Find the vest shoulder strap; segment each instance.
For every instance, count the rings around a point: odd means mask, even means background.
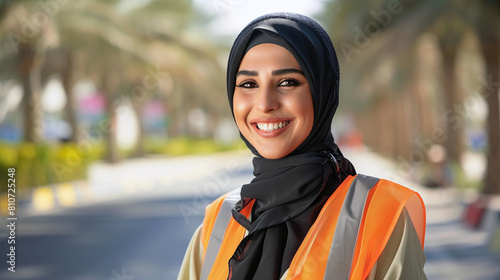
[[[201,241],[204,249],[204,253],[203,257],[205,257],[206,249],[207,248],[211,233],[213,228],[219,211],[225,199],[229,193],[227,193],[218,198],[207,206],[206,205],[204,219],[202,223],[201,234]]]
[[[423,242],[425,227],[425,212],[422,200],[417,193],[397,184],[392,182],[363,175],[358,175],[346,179],[324,205],[317,219],[309,231],[293,259],[288,272],[286,279],[366,279],[373,266],[382,252],[396,224],[402,210],[406,207],[413,222],[423,247]]]
[[[210,238],[204,245],[205,249],[204,261],[201,274],[203,279],[203,275],[208,275],[222,242],[224,234],[231,217],[231,209],[233,208],[239,197],[240,189],[236,189],[218,199],[207,207],[206,211],[207,223],[203,222],[203,228],[207,225],[206,229],[211,233],[203,232],[202,236]]]
[[[402,212],[406,207],[423,249],[425,234],[425,207],[422,199],[418,193],[396,183],[386,180],[381,179],[372,190],[368,198],[365,212],[363,218],[354,256],[353,268],[351,272],[351,279],[366,279],[371,270],[382,253],[393,231]]]
[[[200,279],[226,279],[228,274],[228,267],[227,263],[233,254],[241,240],[243,239],[246,229],[237,223],[232,217],[232,210],[237,202],[240,200],[240,187],[221,197],[215,201],[206,208],[206,215],[202,227],[202,240],[205,240],[203,244],[206,249],[203,258],[203,264]],[[254,202],[252,201],[239,212],[245,215],[248,219]],[[221,263],[225,265],[216,265]]]
[[[336,226],[330,249],[329,257],[327,261],[326,271],[335,271],[335,279],[343,279],[348,280],[350,276],[351,268],[362,219],[369,192],[377,183],[380,179],[360,174],[356,176],[348,190],[338,218],[337,224],[343,226]]]

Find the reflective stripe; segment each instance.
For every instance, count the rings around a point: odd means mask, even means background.
[[[204,280],[208,279],[208,277],[213,266],[219,251],[223,239],[225,234],[226,229],[232,216],[231,210],[240,199],[240,188],[239,188],[232,191],[227,195],[222,204],[216,218],[210,237],[207,247],[201,273],[201,279]]]
[[[286,275],[287,279],[337,279],[348,280],[352,274],[352,279],[365,279],[382,252],[400,214],[402,209],[407,208],[414,223],[422,243],[425,231],[425,212],[423,202],[418,194],[402,186],[392,182],[363,175],[357,175],[346,179],[324,205],[317,219],[310,229],[294,257]],[[207,230],[202,239],[207,248],[201,273],[201,279],[226,279],[228,274],[228,262],[244,235],[244,229],[232,217],[231,210],[240,198],[240,190],[238,189],[217,200],[215,206],[207,208],[209,215]],[[247,217],[250,213],[253,202],[242,210]],[[366,222],[362,219],[366,214]],[[370,198],[369,208],[367,204]]]
[[[328,258],[324,279],[327,279],[335,274],[335,279],[347,280],[350,276],[351,268],[360,226],[366,202],[370,189],[374,187],[380,179],[372,177],[366,175],[358,174],[352,183],[347,193],[339,215]]]

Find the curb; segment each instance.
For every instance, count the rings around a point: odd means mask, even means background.
[[[249,152],[231,151],[207,155],[195,155],[167,158],[149,158],[133,159],[116,164],[110,164],[98,162],[90,166],[88,170],[88,179],[39,186],[29,190],[24,195],[16,194],[16,213],[22,212],[26,215],[41,214],[58,209],[62,209],[82,204],[102,201],[117,198],[146,196],[157,194],[179,196],[193,196],[193,189],[179,189],[177,185],[198,180],[205,177],[210,177],[212,182],[222,191],[225,181],[219,177],[249,167],[253,157]],[[8,216],[7,193],[0,193],[0,216],[4,217]]]
[[[77,181],[67,182],[47,185],[34,188],[24,195],[20,196],[16,196],[16,211],[19,215],[19,210],[31,212],[40,212],[40,213],[52,210],[59,207],[71,207],[79,204],[92,201],[92,193],[87,181],[83,180],[79,180]],[[8,216],[7,199],[7,193],[2,193],[0,196],[1,201],[0,212],[0,216]]]

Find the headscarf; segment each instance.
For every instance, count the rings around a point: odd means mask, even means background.
[[[261,156],[248,140],[240,133],[247,146],[256,156],[253,161],[255,178],[248,184],[241,186],[241,201],[237,203],[233,212],[233,218],[248,230],[248,234],[239,245],[234,255],[229,262],[230,273],[228,279],[279,279],[288,268],[294,255],[310,227],[314,222],[321,208],[328,198],[348,175],[355,175],[355,170],[351,163],[344,158],[331,133],[331,123],[339,102],[339,67],[334,48],[328,35],[318,23],[306,16],[290,13],[274,13],[259,17],[246,26],[237,37],[230,52],[227,73],[227,90],[230,106],[233,113],[233,98],[237,71],[246,52],[258,44],[269,43],[280,45],[292,53],[299,64],[309,84],[312,96],[314,109],[314,122],[310,134],[297,148],[288,155],[280,159],[267,159]],[[251,221],[238,212],[252,200],[255,200]]]

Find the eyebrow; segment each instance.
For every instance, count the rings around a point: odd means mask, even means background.
[[[283,69],[273,70],[272,73],[273,76],[280,75],[282,75],[292,73],[297,73],[302,75],[305,76],[303,72],[301,70],[293,68],[287,68]],[[243,75],[246,76],[258,76],[258,72],[256,71],[245,70],[241,70],[237,72],[236,77]]]
[[[256,71],[245,70],[241,70],[237,72],[236,77],[243,75],[246,76],[258,76],[258,72]]]
[[[297,73],[302,75],[305,76],[303,72],[304,71],[302,71],[298,69],[292,68],[288,68],[284,69],[280,69],[272,71],[272,75],[280,75],[292,73]]]

